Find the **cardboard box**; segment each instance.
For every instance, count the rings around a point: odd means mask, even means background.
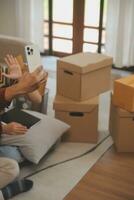
[[[131,113],[127,111],[116,106],[115,106],[111,103],[110,117],[110,121],[109,125],[111,135],[115,144],[115,146],[118,152],[134,152],[134,113]]]
[[[119,79],[114,81],[113,99],[113,104],[122,108],[123,109],[124,109],[130,112],[134,112],[134,75],[130,75],[130,76]]]
[[[53,107],[55,111],[55,117],[67,123],[71,126],[70,130],[63,136],[62,140],[64,141],[75,142],[79,142],[96,143],[98,139],[98,130],[97,132],[98,124],[98,97],[96,97],[87,101],[77,102],[66,98],[62,96],[56,96],[54,102]]]
[[[73,55],[62,58],[57,61],[57,94],[60,95],[70,98],[77,101],[82,101],[96,96],[110,89],[111,72],[112,58],[101,54],[93,53],[79,53],[74,55]]]

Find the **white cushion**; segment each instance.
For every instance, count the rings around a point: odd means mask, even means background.
[[[42,119],[41,120],[41,121],[31,127],[25,135],[11,135],[13,136],[7,135],[2,135],[1,142],[1,144],[12,145],[19,146],[19,148],[24,157],[28,160],[32,162],[37,164],[40,160],[48,151],[56,141],[60,138],[62,134],[66,132],[70,127],[69,125],[61,121],[54,118],[48,117],[48,116],[37,112],[31,111],[25,111]]]

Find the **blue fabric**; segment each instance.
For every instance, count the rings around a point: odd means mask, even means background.
[[[6,157],[11,158],[15,160],[19,163],[23,162],[24,160],[24,158],[19,150],[19,148],[15,146],[11,146],[3,145],[4,146],[0,146],[0,157]]]

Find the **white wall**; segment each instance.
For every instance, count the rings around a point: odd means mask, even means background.
[[[34,42],[35,43],[39,46],[41,51],[43,51],[43,4],[43,0],[0,0],[0,34],[20,37],[28,41]]]
[[[0,0],[0,34],[15,36],[16,36],[16,27],[17,29],[16,24],[16,8],[15,3],[16,5],[16,0]]]
[[[17,18],[16,22],[17,30],[17,36],[24,38],[26,40],[31,40],[31,34],[32,30],[31,23],[31,14],[32,8],[31,4],[32,0],[17,0],[15,7],[16,5],[16,12]]]

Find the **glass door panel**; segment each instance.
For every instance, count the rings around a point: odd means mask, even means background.
[[[103,26],[105,29],[106,25],[107,13],[107,0],[105,0],[104,3],[103,17]]]
[[[98,30],[97,29],[93,29],[85,28],[84,31],[84,41],[91,42],[96,42],[97,44],[98,40]]]
[[[49,20],[49,1],[48,0],[44,0],[43,4],[44,2],[44,18],[45,20]]]
[[[106,24],[107,6],[107,0],[62,0],[44,0],[44,23],[45,21],[44,30],[44,43],[45,51],[47,48],[50,55],[55,55],[60,56],[69,54],[76,53],[81,51],[100,52],[105,50],[105,38],[106,32],[105,28]]]
[[[69,41],[67,40],[54,38],[53,41],[53,50],[59,52],[72,53],[72,41]]]
[[[104,29],[102,32],[102,44],[105,44],[106,35],[106,31]]]
[[[93,52],[93,53],[97,52],[98,48],[98,46],[93,44],[85,43],[83,45],[83,52]]]
[[[45,22],[44,25],[44,31],[45,37],[47,35],[48,37],[49,33],[49,26],[48,22]]]
[[[53,21],[60,22],[72,23],[73,17],[73,0],[53,0]]]
[[[86,0],[85,3],[85,11],[84,15],[85,13],[84,20],[84,25],[89,26],[93,26],[98,27],[99,25],[99,21],[100,5],[100,0]]]
[[[43,29],[44,37],[44,44],[45,50],[48,50],[49,48],[49,1],[48,0],[44,0],[44,28],[43,26],[44,30]]]
[[[72,47],[73,29],[73,0],[62,1],[60,0],[53,0],[52,9],[53,14],[52,19],[52,47],[54,52],[72,53]]]
[[[65,38],[69,38],[72,39],[72,33],[73,29],[72,26],[68,25],[63,25],[54,23],[53,26],[53,36],[61,37]]]
[[[47,51],[49,48],[49,38],[48,37],[44,37],[44,46]]]

